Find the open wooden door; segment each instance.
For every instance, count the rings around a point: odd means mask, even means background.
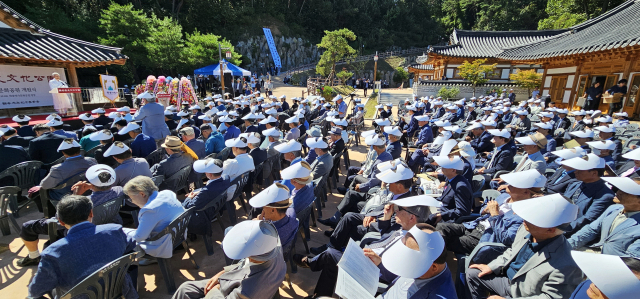
[[[579,110],[584,108],[584,106],[579,106],[577,105],[578,99],[579,98],[583,96],[586,91],[590,86],[591,78],[589,75],[581,75],[578,82],[577,91],[574,97],[573,106],[573,110]]]
[[[553,76],[552,79],[550,92],[551,100],[556,103],[556,105],[561,107],[564,105],[562,105],[564,94],[565,88],[567,81],[568,76]]]
[[[628,97],[624,105],[624,111],[629,114],[630,118],[639,115],[640,113],[638,110],[640,109],[640,105],[638,103],[640,99],[640,74],[634,74],[630,81],[628,83],[628,88],[629,92]]]

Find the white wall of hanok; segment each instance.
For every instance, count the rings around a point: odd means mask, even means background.
[[[419,97],[428,96],[437,96],[439,90],[443,87],[457,87],[460,91],[456,99],[466,98],[468,99],[474,96],[473,93],[473,87],[470,85],[466,85],[448,84],[444,80],[442,84],[427,84],[429,85],[414,84],[413,90]],[[475,96],[477,97],[481,95],[487,95],[490,90],[495,88],[500,95],[502,89],[507,89],[508,94],[509,89],[513,89],[516,94],[516,101],[518,102],[524,100],[529,99],[528,91],[524,88],[508,86],[491,85],[489,86],[477,86]]]

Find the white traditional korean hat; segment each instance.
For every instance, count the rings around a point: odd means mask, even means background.
[[[130,150],[130,149],[127,145],[122,142],[118,141],[116,141],[104,152],[103,156],[106,157],[120,154]]]
[[[418,278],[426,273],[434,262],[442,253],[445,248],[445,242],[441,234],[437,230],[429,233],[423,231],[416,226],[413,226],[404,238],[407,238],[409,235],[413,237],[418,245],[418,251],[414,250],[406,246],[403,241],[396,242],[386,250],[382,258],[382,263],[387,270],[401,277],[414,279]]]
[[[198,118],[204,121],[211,121],[211,119],[209,115],[208,114],[205,114],[198,116]]]
[[[395,183],[399,181],[404,180],[411,179],[414,175],[413,171],[410,168],[406,167],[402,164],[395,164],[395,166],[392,166],[388,169],[377,174],[376,175],[377,178],[386,183]]]
[[[616,148],[616,144],[613,141],[609,140],[596,140],[598,141],[593,141],[587,142],[585,143],[592,147],[601,150],[613,150]]]
[[[613,113],[614,116],[621,116],[628,117],[628,113],[626,112],[619,112],[617,113]]]
[[[613,125],[608,125],[610,126],[599,126],[594,128],[595,131],[603,132],[608,133],[613,133],[617,130],[616,129]]]
[[[278,183],[273,184],[254,196],[249,200],[250,206],[257,208],[261,208],[266,206],[275,207],[287,207],[291,205],[290,194],[290,190],[285,185]],[[270,205],[275,203],[280,203],[277,205]],[[287,201],[286,205],[283,201]],[[297,163],[293,165],[301,164]]]
[[[182,110],[180,111],[175,115],[182,117],[183,116],[188,116],[189,114],[189,113],[183,110]]]
[[[299,122],[299,118],[296,116],[292,116],[294,117],[287,118],[285,121],[285,123],[289,123],[289,124],[293,123],[297,123]]]
[[[90,112],[97,114],[102,114],[106,113],[105,109],[101,108],[98,108],[93,110]]]
[[[440,207],[443,205],[442,202],[430,196],[426,195],[417,195],[419,196],[414,196],[397,199],[392,202],[395,205],[404,207],[423,206],[436,207]]]
[[[309,148],[313,149],[317,148],[324,149],[328,148],[328,144],[320,137],[316,137],[312,138],[307,138],[306,141],[307,146],[309,146]]]
[[[640,185],[632,179],[628,177],[602,177],[602,179],[626,193],[634,195],[640,195]]]
[[[506,129],[501,130],[497,129],[491,129],[486,131],[492,135],[509,139],[511,136],[510,130]],[[527,136],[526,138],[528,138]],[[517,141],[517,138],[516,139]]]
[[[384,109],[385,106],[381,104],[377,105],[374,107],[377,109]]]
[[[640,281],[619,256],[576,251],[572,251],[571,254],[574,261],[597,288],[610,299],[622,299],[637,298],[640,293]]]
[[[228,116],[223,116],[219,118],[218,121],[228,123],[234,122],[236,120]]]
[[[438,120],[440,121],[435,121],[434,124],[439,127],[446,127],[451,126],[451,123],[447,120]]]
[[[63,150],[66,150],[71,148],[80,147],[79,143],[78,143],[74,140],[69,138],[64,140],[63,141],[59,146],[57,150],[59,152]]]
[[[289,180],[309,177],[311,174],[311,170],[307,168],[309,165],[306,161],[302,161],[294,164],[281,171],[281,176],[283,180]]]
[[[274,137],[278,137],[280,136],[280,132],[276,127],[265,130],[262,131],[263,136],[267,136],[266,137],[270,136]]]
[[[447,156],[433,156],[434,161],[440,166],[445,169],[450,169],[463,170],[464,166],[464,163],[459,156],[455,156],[451,158]]]
[[[341,99],[343,99],[342,95],[339,94],[331,101],[336,102]]]
[[[125,112],[129,113],[131,111],[129,107],[128,106],[124,106],[119,108],[115,111],[120,112]]]
[[[575,137],[582,138],[594,138],[594,131],[590,130],[585,130],[583,131],[577,131],[569,132],[570,135]]]
[[[137,123],[133,122],[129,122],[127,125],[118,132],[119,135],[123,135],[126,134],[131,131],[139,129],[140,127]]]
[[[137,96],[136,98],[143,99],[152,99],[156,97],[153,94],[146,91],[142,93]]]
[[[578,170],[582,170],[601,169],[605,167],[605,160],[592,153],[591,153],[582,157],[578,157],[562,161],[560,163],[567,166]]]
[[[261,141],[259,137],[256,136],[257,133],[250,132],[248,133],[242,133],[238,136],[241,137],[243,137],[247,139],[247,144],[253,144],[258,143]]]
[[[365,138],[370,136],[376,134],[376,132],[374,128],[373,130],[363,131],[360,135]]]
[[[250,113],[241,118],[244,120],[252,120],[257,118],[257,117],[254,113]]]
[[[541,133],[537,132],[536,133],[521,137],[518,137],[514,139],[520,144],[525,145],[536,145],[541,148],[544,148],[547,144],[547,140],[545,136]]]
[[[93,133],[89,136],[90,140],[95,141],[111,140],[113,137],[113,135],[111,131],[107,129],[104,129]]]
[[[242,148],[247,147],[247,143],[241,140],[239,136],[238,138],[229,139],[225,141],[225,146],[230,147],[235,147]]]
[[[17,122],[26,122],[31,120],[31,118],[29,116],[25,115],[17,115],[12,118],[12,121]]]
[[[472,131],[471,130],[480,128],[481,129],[485,127],[479,122],[474,122],[464,130],[468,131]]]
[[[365,144],[370,145],[380,146],[385,144],[386,142],[384,138],[379,138],[381,137],[376,134],[372,134],[374,135],[370,135],[365,138]]]
[[[623,158],[626,158],[632,160],[640,160],[640,148],[638,148],[622,155]]]
[[[227,116],[228,114],[229,113],[225,110],[217,112],[216,111],[216,115],[221,116]]]
[[[177,127],[178,129],[182,127],[184,125],[189,123],[189,120],[187,119],[181,119],[178,124]],[[221,121],[225,121],[222,116],[219,120]],[[225,117],[224,117],[225,119],[227,118]]]
[[[399,128],[398,126],[386,126],[388,127],[384,127],[384,132],[386,132],[388,134],[396,136],[402,136],[403,134]]]
[[[444,141],[440,150],[439,156],[446,156],[450,154],[452,149],[458,144],[457,140],[453,139],[449,139],[445,141]]]
[[[427,115],[421,115],[413,117],[418,121],[429,121],[430,119],[431,118]]]
[[[431,144],[433,145],[437,145],[444,144],[444,142],[450,139],[452,135],[453,134],[449,131],[444,131],[440,132],[440,135],[435,138],[433,143]]]
[[[533,198],[512,203],[512,209],[514,213],[518,215],[526,221],[538,227],[545,228],[553,228],[574,221],[577,217],[579,208],[568,199],[560,194],[553,194],[546,196]]]
[[[101,187],[105,187],[110,186],[114,184],[116,180],[116,174],[113,168],[107,165],[103,164],[98,164],[92,166],[86,170],[86,177],[89,182],[90,183],[95,186]],[[107,181],[102,181],[98,176],[103,173],[108,173],[109,177]]]
[[[510,173],[500,176],[506,183],[514,187],[523,189],[534,188],[541,188],[545,186],[546,181],[546,177],[541,174],[535,169],[531,169],[529,170],[523,171],[515,173]]]
[[[444,127],[445,130],[450,131],[456,133],[460,133],[462,132],[459,126],[458,125],[454,125],[452,126],[448,126]]]
[[[348,126],[348,123],[346,119],[334,118],[333,121],[333,123],[339,126]],[[386,131],[386,126],[385,129]]]
[[[570,114],[577,116],[584,116],[586,115],[586,111],[582,110],[578,110],[580,111],[572,111]]]
[[[578,157],[581,157],[587,154],[586,150],[580,147],[574,147],[574,148],[558,150],[557,151],[553,151],[550,153],[565,160],[566,160]]]
[[[259,256],[273,251],[279,244],[279,238],[277,230],[272,224],[265,221],[247,220],[234,225],[231,229],[225,236],[222,243],[225,254],[230,258],[236,260],[240,260],[252,256]]]
[[[552,127],[551,123],[544,123],[540,122],[538,123],[534,123],[534,126],[536,126],[540,128],[548,130],[552,129],[553,125]]]
[[[290,140],[286,142],[279,144],[273,148],[280,153],[287,153],[296,151],[300,151],[302,149],[302,145],[298,142],[295,140]]]
[[[276,120],[273,116],[269,115],[268,117],[264,119],[259,122],[261,124],[267,124],[273,122],[277,122],[277,118]]]
[[[164,113],[165,116],[172,116],[173,114],[174,113],[170,110],[165,110]]]
[[[387,126],[391,125],[391,124],[389,120],[390,119],[375,119],[374,122],[375,122],[380,126]]]
[[[214,159],[205,159],[203,160],[198,160],[194,162],[193,167],[194,171],[195,171],[199,173],[220,173],[222,172],[222,168],[218,166],[214,163]]]
[[[496,124],[495,120],[490,120],[486,121],[482,121],[481,124],[486,127],[488,126],[495,127],[497,126],[497,122]]]
[[[63,124],[62,120],[58,118],[55,118],[51,120],[46,124],[51,127],[59,126],[63,125]]]
[[[94,120],[94,117],[90,114],[92,113],[82,113],[84,114],[80,114],[78,118],[85,121],[90,121]]]
[[[594,120],[597,122],[611,123],[613,120],[611,116],[607,115],[604,115]]]

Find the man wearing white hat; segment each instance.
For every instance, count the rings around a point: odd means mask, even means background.
[[[77,135],[73,132],[65,131],[63,128],[64,123],[62,122],[61,118],[57,117],[55,117],[47,123],[53,133],[56,134],[77,140]]]
[[[583,227],[570,238],[569,242],[574,249],[583,250],[580,248],[587,247],[596,250],[604,254],[609,254],[621,256],[640,256],[640,190],[639,179],[633,179],[626,177],[606,177],[602,179],[610,184],[616,192],[616,198],[620,204],[614,204],[608,207],[601,216],[591,223]],[[596,244],[591,244],[596,240]]]
[[[368,254],[372,260],[379,260],[393,244],[401,242],[403,236],[407,234],[411,228],[420,223],[424,223],[429,215],[429,206],[435,206],[439,204],[435,199],[427,196],[410,196],[406,193],[393,200],[393,204],[383,204],[380,208],[379,212],[380,216],[377,222],[381,235],[380,239],[374,240],[363,240],[363,244],[367,244]],[[318,249],[324,249],[312,258],[297,254],[293,255],[293,261],[303,268],[309,268],[313,272],[322,271],[315,288],[313,292],[315,297],[324,296],[330,296],[335,288],[338,270],[336,265],[342,256],[342,248],[338,248],[324,245]],[[362,217],[358,224],[362,225]],[[358,225],[356,220],[352,225]],[[393,279],[387,282],[391,283]]]
[[[314,178],[318,179],[325,175],[329,175],[329,173],[333,167],[333,158],[329,152],[329,145],[325,137],[315,137],[309,138],[306,141],[307,146],[315,151],[317,158],[312,162],[311,167]]]
[[[290,129],[285,136],[285,140],[297,140],[300,136],[299,121],[298,117],[294,115],[294,116],[289,118],[285,120],[285,123],[287,123]]]
[[[613,255],[599,254],[576,251],[571,251],[572,258],[588,278],[577,287],[569,299],[585,299],[589,298],[598,299],[618,299],[635,298],[640,291],[640,260],[636,257],[621,257]]]
[[[380,105],[376,105],[375,107],[377,110],[375,118],[380,118],[382,119],[389,118],[389,116],[385,109],[384,110],[385,106],[382,104],[378,104]]]
[[[144,134],[153,138],[156,142],[158,144],[162,142],[166,136],[170,135],[170,131],[165,122],[164,121],[164,106],[156,102],[156,98],[151,94],[146,100],[146,104],[138,109],[134,117],[134,121],[142,121],[142,130]]]
[[[46,177],[40,182],[39,186],[33,187],[29,190],[30,198],[37,194],[40,188],[50,189],[59,185],[64,182],[75,183],[67,181],[77,174],[85,172],[90,166],[97,164],[96,159],[82,156],[80,150],[80,146],[75,140],[68,138],[61,143],[57,149],[58,152],[60,152],[64,155],[65,159],[62,163],[53,166]],[[71,188],[70,185],[66,188],[55,190],[50,190],[49,195],[52,201],[56,203],[66,194],[70,192]],[[40,211],[42,210],[40,198],[34,200]],[[49,211],[54,212],[55,208],[50,207]],[[54,215],[44,215],[50,217]]]
[[[90,112],[99,115],[95,118],[93,122],[94,126],[102,126],[106,127],[112,120],[108,117],[106,115],[106,111],[102,108],[98,108],[93,110]]]
[[[222,176],[223,170],[223,162],[218,159],[206,159],[194,161],[193,170],[198,173],[203,173],[208,179],[206,185],[197,191],[192,192],[187,195],[182,204],[185,209],[194,208],[195,211],[188,225],[188,234],[212,236],[211,222],[215,217],[220,215],[215,215],[215,210],[211,209],[203,211],[196,211],[205,207],[210,202],[228,189],[230,182],[228,178]],[[209,253],[209,248],[207,248],[209,255],[213,254],[213,248]]]
[[[143,158],[134,158],[130,149],[127,145],[119,141],[115,141],[104,153],[104,157],[113,157],[119,165],[119,166],[115,168],[116,180],[115,185],[123,187],[129,180],[140,175],[152,178],[152,174],[149,168],[148,162]]]
[[[492,142],[492,135],[487,131],[482,123],[475,122],[465,129],[471,132],[468,136],[464,139],[469,142],[476,153],[483,153],[492,151],[494,149],[494,145]]]
[[[142,131],[141,127],[135,122],[129,122],[126,127],[125,127],[118,132],[119,135],[124,135],[126,134],[132,138],[133,140],[130,145],[133,156],[138,157],[145,158],[150,154],[157,149],[157,146],[155,140],[149,136],[145,135]]]
[[[392,159],[396,159],[400,157],[402,152],[402,147],[400,143],[400,140],[403,134],[398,127],[390,126],[384,128],[384,132],[388,133],[389,138],[388,145],[386,151],[391,154]]]
[[[434,156],[432,160],[440,166],[445,177],[446,181],[443,193],[438,200],[442,202],[442,206],[438,209],[438,213],[430,215],[428,223],[435,225],[440,222],[453,222],[458,218],[462,216],[466,216],[471,213],[473,197],[472,196],[471,183],[461,174],[463,173],[464,163],[458,155],[451,158],[448,156]]]
[[[12,127],[5,125],[0,125],[0,141],[5,145],[15,145],[24,148],[29,148],[29,143],[34,137],[25,137],[19,136],[16,130]]]
[[[623,149],[622,143],[618,138],[614,136],[617,129],[612,125],[607,126],[599,126],[593,129],[599,132],[598,135],[601,140],[610,140],[616,144],[615,149],[611,155],[614,161],[618,161],[622,153],[622,147]]]
[[[559,119],[554,123],[553,129],[554,131],[561,128],[565,130],[567,130],[571,125],[571,120],[570,120],[566,117],[568,113],[568,109],[557,109],[556,112]]]
[[[81,120],[84,126],[81,128],[75,131],[77,136],[77,138],[78,140],[82,138],[83,136],[82,132],[84,131],[82,130],[88,126],[93,126],[94,118],[91,113],[82,113],[84,114],[80,114],[78,118]]]
[[[493,129],[486,131],[493,136],[493,143],[495,147],[492,152],[491,157],[486,167],[483,167],[477,170],[477,174],[481,174],[485,176],[486,186],[492,179],[494,174],[499,171],[506,170],[510,170],[513,166],[513,162],[514,154],[506,145],[509,141],[511,137],[510,131],[506,129],[502,130]]]
[[[570,149],[564,149],[552,152],[553,155],[559,157],[554,163],[558,163],[559,168],[556,168],[556,172],[548,179],[545,185],[545,194],[553,194],[558,193],[563,194],[568,186],[569,185],[576,181],[575,174],[575,169],[572,168],[566,165],[561,165],[560,161],[584,156],[588,153],[583,148],[578,147]]]
[[[426,115],[423,115],[415,117],[418,122],[419,129],[420,131],[417,138],[413,144],[409,144],[409,147],[422,148],[433,142],[433,130],[429,122],[430,118]]]
[[[231,181],[240,175],[247,172],[252,171],[255,169],[254,163],[252,157],[248,153],[249,147],[248,149],[247,139],[244,137],[239,137],[225,141],[225,146],[232,148],[232,151],[235,157],[234,159],[228,159],[224,161],[223,170],[224,170],[223,174],[227,175]]]
[[[272,223],[264,221],[247,220],[239,223],[229,230],[222,242],[223,249],[227,257],[233,260],[240,260],[236,264],[226,267],[210,279],[184,282],[178,289],[172,298],[176,299],[216,298],[237,298],[268,299],[272,298],[279,288],[285,278],[287,266],[283,258],[282,247],[278,237],[278,232]]]
[[[225,134],[224,132],[224,137],[225,141],[232,139],[237,138],[241,132],[239,128],[237,128],[235,124],[234,125],[235,119],[231,118],[229,114],[223,118],[221,116],[220,121],[224,123],[225,123],[226,127]]]
[[[531,128],[531,122],[529,118],[528,117],[528,112],[525,110],[521,110],[516,112],[518,117],[514,117],[512,121],[507,127],[509,127],[521,134],[524,132],[528,132]]]
[[[575,288],[582,281],[582,273],[571,257],[571,247],[563,235],[566,224],[575,220],[578,212],[578,207],[562,196],[556,194],[519,201],[512,204],[513,212],[524,219],[524,223],[518,231],[511,247],[488,264],[474,264],[469,266],[466,275],[472,298],[487,298],[487,294],[496,295],[489,298],[546,298],[559,299],[568,298]]]
[[[624,177],[635,178],[640,176],[640,149],[637,148],[621,156],[629,160],[620,166],[616,171],[619,177]]]
[[[343,138],[342,137],[343,130],[339,127],[334,125],[328,133],[329,135],[329,146],[330,150],[329,151],[330,155],[334,157],[340,153],[342,153],[345,147],[345,142]]]
[[[446,264],[447,252],[444,248],[445,242],[432,226],[422,223],[418,223],[399,241],[394,243],[385,253],[383,258],[373,254],[373,249],[364,249],[366,255],[378,266],[382,265],[386,271],[381,271],[381,279],[391,283],[387,290],[377,297],[381,299],[394,298],[453,298],[457,297],[450,271]]]
[[[18,135],[22,137],[27,137],[36,136],[32,126],[29,125],[29,121],[32,119],[29,116],[21,114],[13,116],[12,121],[16,122],[19,126],[16,130],[18,131]]]
[[[96,160],[99,164],[104,164],[108,165],[113,168],[117,166],[117,162],[111,157],[105,157],[104,152],[113,144],[114,140],[114,136],[111,131],[107,129],[104,129],[93,133],[88,137],[93,141],[100,141],[101,146],[94,152],[94,156]]]
[[[511,210],[512,203],[531,198],[541,193],[541,187],[545,185],[546,177],[534,170],[528,170],[520,173],[506,174],[502,177],[508,185],[506,192],[508,196],[500,196],[494,200],[485,202],[481,209],[481,217],[461,224],[455,223],[438,223],[437,230],[441,232],[447,242],[447,249],[457,254],[470,255],[480,242],[491,242],[503,244],[505,250],[510,247],[523,220]],[[482,260],[488,252],[500,250],[498,248],[482,247],[470,258]]]
[[[629,124],[629,120],[628,118],[629,116],[627,112],[621,112],[617,113],[614,113],[613,115],[616,120],[613,124],[613,126],[617,128],[621,128],[625,127]]]
[[[284,169],[281,173],[283,184],[289,188],[292,202],[292,207],[297,215],[311,204],[312,204],[315,198],[314,194],[313,177],[311,174],[311,166],[305,161],[301,161],[292,164],[288,168]],[[302,221],[308,221],[308,219],[299,219]]]
[[[565,230],[568,238],[583,227],[594,221],[603,214],[608,207],[613,204],[614,193],[606,185],[604,180],[602,179],[606,163],[603,159],[592,153],[582,157],[578,157],[563,161],[560,163],[575,169],[575,176],[577,181],[567,187],[563,195],[573,201],[579,208],[579,213],[577,219],[571,222],[569,228]]]
[[[164,113],[165,124],[166,124],[170,131],[172,131],[176,129],[177,128],[177,124],[175,120],[174,119],[174,113],[170,110],[165,110]]]
[[[281,243],[285,247],[293,241],[300,222],[296,218],[296,214],[293,208],[289,189],[285,186],[279,183],[274,183],[251,198],[248,203],[259,213],[256,219],[268,221],[272,223],[278,231],[278,235]],[[289,171],[287,174],[291,174]]]

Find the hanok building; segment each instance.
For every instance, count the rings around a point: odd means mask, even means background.
[[[561,106],[579,110],[577,99],[583,95],[586,89],[596,82],[600,82],[606,91],[621,79],[628,79],[628,94],[623,98],[624,111],[638,116],[640,108],[638,102],[640,79],[640,65],[638,58],[640,47],[640,1],[630,0],[598,17],[567,29],[555,30],[497,32],[455,30],[450,36],[450,45],[434,47],[424,56],[420,57],[416,62],[433,65],[435,78],[439,79],[445,76],[449,79],[446,84],[455,84],[462,79],[457,74],[457,67],[465,61],[486,58],[490,64],[497,63],[498,70],[488,83],[498,83],[513,84],[509,79],[509,74],[521,69],[534,69],[543,74],[541,93],[550,95],[552,100]],[[416,85],[417,90],[422,85],[434,84],[434,81],[423,81]],[[608,105],[601,102],[599,110],[608,111]],[[518,101],[524,99],[517,96]]]
[[[0,68],[9,69],[18,69],[22,67],[37,67],[60,68],[66,71],[65,76],[70,87],[79,87],[77,77],[76,68],[80,68],[104,66],[113,64],[124,65],[127,57],[121,53],[121,48],[110,47],[79,40],[52,32],[31,21],[0,1]],[[35,108],[39,106],[31,101],[21,100],[29,97],[18,97],[15,90],[23,91],[19,84],[26,80],[34,80],[35,76],[31,76],[27,68],[23,68],[25,73],[21,75],[14,75],[12,80],[8,80],[11,74],[0,74],[0,91],[10,90],[14,91],[11,98],[7,98],[0,94],[1,102],[11,101],[15,105],[5,106],[0,106],[0,110],[10,115],[16,114],[14,108],[25,107]],[[78,110],[82,112],[82,99],[77,95],[75,102]],[[47,88],[51,73],[42,80],[48,83],[42,88]],[[51,95],[46,94],[47,99],[51,99]],[[16,86],[9,86],[12,82]]]

